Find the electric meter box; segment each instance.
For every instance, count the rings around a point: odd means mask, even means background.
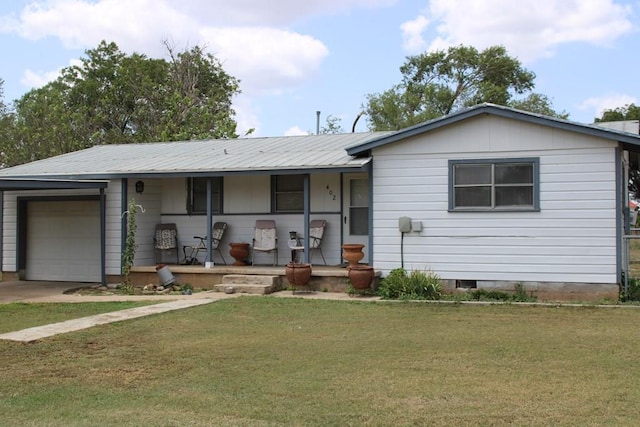
[[[412,223],[411,218],[407,217],[400,217],[398,221],[398,227],[400,232],[402,233],[406,233],[411,231],[412,229]]]

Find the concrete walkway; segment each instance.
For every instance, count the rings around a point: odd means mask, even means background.
[[[215,302],[223,299],[227,299],[249,294],[238,293],[234,294],[227,294],[219,292],[208,291],[190,295],[131,295],[91,296],[63,293],[68,290],[86,286],[85,284],[62,282],[37,282],[19,281],[17,282],[0,282],[0,302],[59,303],[103,302],[116,301],[168,301],[162,303],[80,318],[52,324],[29,328],[18,331],[0,334],[0,340],[7,340],[29,342],[63,333],[75,331],[98,325],[131,319]],[[270,295],[277,297],[293,297],[313,299],[338,300],[346,300],[355,299],[344,293],[312,292],[300,292],[282,291]],[[366,297],[361,300],[375,300],[379,299]]]
[[[0,339],[25,342],[29,342],[63,333],[75,331],[88,328],[94,326],[146,316],[211,303],[215,301],[214,299],[193,299],[189,300],[179,300],[153,305],[122,310],[114,312],[95,315],[26,329],[8,333],[0,334]]]

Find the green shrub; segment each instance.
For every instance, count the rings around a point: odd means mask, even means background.
[[[627,290],[625,294],[624,284],[621,289],[620,296],[620,300],[624,302],[631,301],[640,301],[640,278],[630,277],[627,283]]]
[[[495,290],[477,289],[470,291],[464,296],[463,300],[488,301],[520,302],[532,302],[537,300],[537,297],[527,294],[525,286],[521,284],[515,284],[515,293],[506,292]]]
[[[378,289],[378,295],[385,299],[432,299],[430,300],[440,299],[442,292],[442,284],[439,277],[432,271],[426,271],[414,270],[409,274],[402,268],[398,268],[391,271],[388,276],[382,279],[381,283]]]

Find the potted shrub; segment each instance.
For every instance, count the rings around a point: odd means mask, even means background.
[[[375,274],[374,268],[372,266],[365,264],[358,264],[354,265],[347,266],[349,281],[353,288],[359,290],[363,290],[368,289],[371,285],[373,281]]]
[[[311,278],[312,270],[311,264],[305,263],[299,263],[291,262],[286,265],[285,272],[287,279],[289,283],[293,288],[293,293],[298,288],[308,287]]]

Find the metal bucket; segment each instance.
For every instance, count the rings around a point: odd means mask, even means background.
[[[156,269],[157,273],[161,280],[163,286],[167,286],[175,282],[175,278],[172,274],[169,269],[166,265],[162,265],[164,266],[158,266]]]

